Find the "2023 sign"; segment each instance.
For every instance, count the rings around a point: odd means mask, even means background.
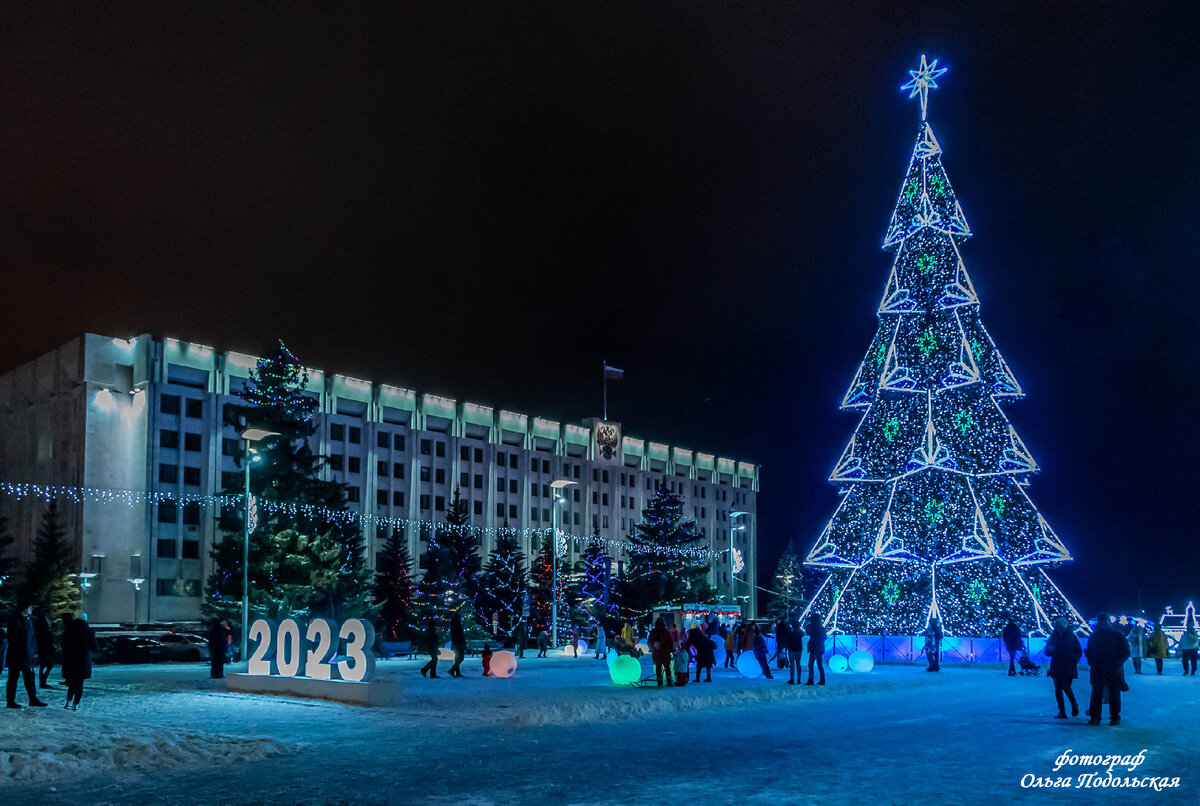
[[[321,680],[336,679],[353,682],[367,682],[373,677],[375,660],[372,650],[375,638],[373,625],[360,619],[348,619],[339,626],[331,620],[320,618],[311,620],[303,630],[297,621],[289,618],[277,624],[267,619],[257,619],[249,626],[248,639],[255,646],[248,663],[248,674],[261,676],[304,677]],[[344,654],[336,656],[339,640],[346,640]]]

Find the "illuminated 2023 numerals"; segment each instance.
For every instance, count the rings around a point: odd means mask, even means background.
[[[320,680],[336,679],[353,682],[368,682],[374,674],[374,656],[371,651],[375,638],[373,625],[361,619],[348,619],[339,626],[331,620],[319,618],[311,620],[303,629],[296,620],[288,618],[278,623],[265,619],[258,619],[249,626],[248,640],[255,645],[249,660],[248,674],[261,676],[302,677]],[[342,654],[337,654],[338,644],[344,640],[345,644]]]

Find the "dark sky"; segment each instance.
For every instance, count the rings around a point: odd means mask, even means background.
[[[4,269],[0,368],[11,368],[87,330],[116,336],[147,332],[255,352],[282,336],[307,364],[571,421],[599,413],[601,360],[627,370],[611,397],[611,412],[630,433],[762,463],[760,519],[764,575],[789,539],[806,552],[838,501],[826,478],[858,420],[836,408],[869,342],[891,257],[879,248],[915,137],[920,112],[897,88],[923,52],[951,67],[929,105],[948,171],[975,235],[963,249],[990,332],[1029,395],[1007,412],[1043,469],[1029,492],[1077,558],[1054,576],[1084,611],[1132,609],[1140,589],[1149,613],[1200,594],[1196,546],[1197,360],[1195,235],[1200,214],[1200,76],[1195,5],[1143,3],[844,4],[840,3],[390,3],[382,6],[287,4],[253,10],[158,2],[10,7],[0,31],[0,248]]]

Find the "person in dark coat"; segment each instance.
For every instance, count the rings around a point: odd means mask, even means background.
[[[47,682],[53,668],[56,654],[53,635],[50,625],[44,613],[39,613],[33,620],[35,638],[37,646],[38,666],[38,676],[39,688],[55,687]]]
[[[781,623],[779,633],[777,637],[788,653],[789,684],[802,684],[802,664],[804,631],[786,621]]]
[[[940,644],[944,635],[938,618],[932,618],[924,633],[925,639],[924,649],[928,663],[926,672],[940,672]]]
[[[711,671],[715,663],[715,644],[713,639],[709,638],[700,627],[696,626],[688,631],[684,644],[684,648],[695,653],[696,675],[695,682],[700,682],[701,669],[706,672],[706,682],[712,682]]]
[[[1010,656],[1010,665],[1008,673],[1009,677],[1018,675],[1015,668],[1015,654],[1023,648],[1023,641],[1020,628],[1014,621],[1009,621],[1002,630],[1002,640],[1006,650]]]
[[[811,613],[808,620],[807,633],[809,638],[808,643],[808,679],[804,685],[814,685],[814,663],[819,671],[819,680],[818,685],[826,686],[823,656],[825,650],[826,632],[819,616],[815,613]],[[799,680],[799,673],[797,669],[797,683]]]
[[[208,640],[210,655],[210,679],[220,679],[224,677],[224,667],[230,643],[231,631],[227,623],[223,620],[218,619],[213,621],[209,631]]]
[[[453,677],[462,678],[461,667],[466,649],[466,642],[464,630],[460,615],[456,612],[451,616],[450,631],[450,641],[455,660],[449,670],[449,674]]]
[[[65,707],[77,712],[82,697],[84,680],[92,676],[92,653],[99,650],[92,630],[85,619],[67,615],[63,617],[64,627],[61,640],[62,654],[62,674],[67,683],[67,693]]]
[[[430,617],[427,621],[422,636],[421,646],[430,659],[428,663],[419,670],[424,678],[427,674],[431,678],[437,678],[437,666],[439,655],[440,634],[437,626],[436,617]]]
[[[47,704],[38,698],[33,667],[37,657],[36,637],[31,617],[34,607],[32,603],[22,602],[10,618],[8,625],[9,648],[6,660],[9,671],[6,690],[8,708],[16,709],[22,707],[15,702],[18,679],[22,677],[30,705],[44,708]]]
[[[537,643],[539,651],[537,657],[546,657],[548,649],[550,648],[551,640],[548,629],[544,629],[538,634]]]
[[[1077,678],[1077,664],[1082,655],[1080,643],[1070,628],[1070,622],[1064,617],[1059,616],[1055,621],[1055,628],[1045,647],[1045,654],[1051,658],[1048,675],[1053,681],[1058,711],[1056,718],[1066,718],[1064,695],[1071,704],[1072,716],[1077,716],[1080,711],[1072,688],[1073,680]]]
[[[1122,635],[1113,628],[1106,613],[1097,615],[1097,627],[1088,640],[1086,655],[1090,668],[1091,697],[1088,713],[1090,725],[1099,725],[1105,688],[1108,692],[1110,725],[1120,724],[1121,694],[1125,686],[1123,664],[1130,655],[1128,643]]]
[[[527,628],[523,620],[519,620],[513,629],[512,634],[515,639],[515,654],[517,658],[523,658],[528,635]]]
[[[766,679],[774,679],[768,660],[767,644],[763,635],[757,623],[752,623],[750,628],[749,635],[751,642],[751,649],[755,659],[759,664]]]
[[[668,687],[674,687],[674,677],[673,664],[674,646],[670,632],[666,626],[664,620],[660,617],[656,622],[648,637],[648,640],[652,655],[658,687],[662,687],[665,672]]]

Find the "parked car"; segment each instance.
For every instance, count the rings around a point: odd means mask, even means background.
[[[101,656],[98,660],[105,662],[128,663],[145,663],[160,662],[167,659],[167,650],[163,643],[156,640],[142,637],[125,635],[106,636],[101,643]]]
[[[162,643],[165,649],[167,658],[171,660],[187,661],[191,662],[206,661],[210,660],[210,651],[206,640],[190,634],[174,632],[159,636],[155,639]]]

